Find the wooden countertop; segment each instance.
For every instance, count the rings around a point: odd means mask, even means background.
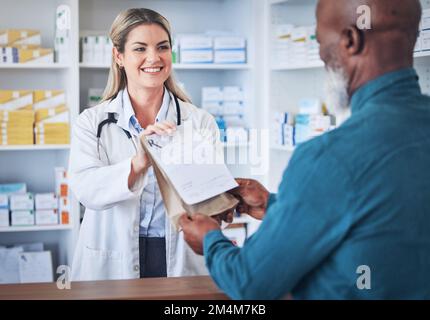
[[[57,299],[61,299],[65,300],[70,299],[76,300],[83,299],[141,299],[164,300],[224,300],[229,298],[220,291],[210,277],[204,276],[198,276],[196,277],[162,278],[152,278],[128,280],[95,281],[87,282],[71,282],[71,289],[58,289],[56,283],[18,284],[0,285],[0,300],[16,299],[19,300],[38,299],[42,300],[47,299],[52,300]]]

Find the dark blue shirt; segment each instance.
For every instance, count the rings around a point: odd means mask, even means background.
[[[411,68],[386,74],[367,83],[356,91],[351,100],[352,116],[338,129],[303,144],[297,148],[284,175],[277,195],[271,195],[267,213],[258,231],[240,248],[235,247],[218,231],[212,231],[204,239],[204,251],[207,265],[214,280],[230,297],[238,299],[279,299],[290,293],[297,299],[430,299],[430,98],[421,93],[416,72]]]

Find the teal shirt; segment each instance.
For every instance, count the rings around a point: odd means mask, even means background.
[[[218,231],[209,232],[204,239],[204,252],[207,266],[215,282],[226,294],[235,299],[280,299],[290,293],[294,299],[430,299],[430,98],[421,93],[416,72],[411,68],[386,74],[368,83],[354,93],[351,102],[352,116],[339,128],[301,145],[297,148],[283,177],[277,195],[271,195],[266,216],[257,232],[240,248],[235,247]],[[356,282],[363,283],[362,273],[356,271],[362,265],[370,267],[370,289],[359,290]]]

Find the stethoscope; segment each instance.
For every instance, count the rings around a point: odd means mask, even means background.
[[[108,118],[99,123],[97,130],[97,150],[99,158],[99,160],[101,160],[100,153],[100,144],[101,134],[104,126],[107,125],[112,124],[110,123],[116,124],[118,120],[115,117],[115,113],[108,113]],[[176,107],[177,119],[177,126],[181,126],[181,115],[179,103],[178,98],[173,94],[171,95],[173,96],[175,103]],[[122,129],[129,140],[131,140],[136,151],[136,153],[138,149],[136,145],[136,144],[132,138],[132,135],[127,130],[123,129]],[[151,139],[150,143],[156,145],[154,146],[158,146]],[[109,161],[109,158],[105,149],[106,158],[107,157]]]

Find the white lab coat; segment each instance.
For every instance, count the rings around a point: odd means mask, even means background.
[[[116,124],[105,125],[102,131],[99,148],[100,158],[97,149],[97,141],[96,134],[98,125],[108,117],[108,112],[123,113],[121,91],[115,99],[85,110],[78,118],[73,129],[69,168],[70,188],[77,198],[86,208],[72,264],[72,281],[140,278],[139,251],[140,198],[147,181],[146,175],[141,177],[132,189],[128,189],[128,178],[131,166],[131,159],[136,153],[137,136],[130,141],[124,131]],[[203,257],[195,254],[184,241],[182,232],[178,233],[166,218],[166,257],[168,277],[181,276],[204,275],[208,274]],[[193,130],[198,130],[204,135],[209,134],[214,144],[220,144],[218,127],[212,116],[205,111],[185,102],[179,101],[182,121],[192,120]],[[171,95],[167,119],[176,123],[177,116],[175,102]],[[218,151],[221,145],[217,145]]]

